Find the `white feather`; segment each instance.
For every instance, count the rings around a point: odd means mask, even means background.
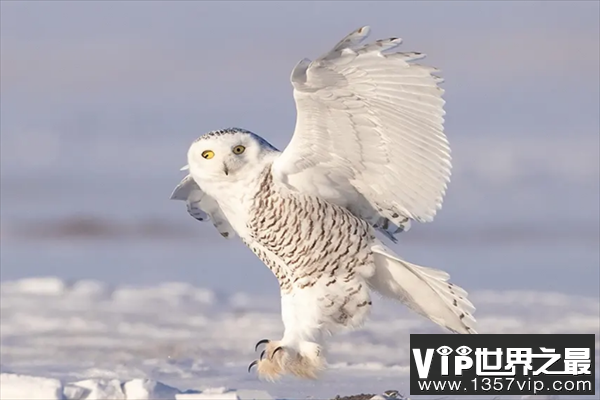
[[[474,328],[475,322],[473,315],[475,308],[468,299],[466,290],[448,282],[450,276],[445,271],[411,264],[399,258],[390,249],[379,243],[372,247],[376,269],[375,273],[368,283],[376,290],[386,296],[400,301],[412,310],[445,328],[457,333],[473,334],[477,333]]]
[[[370,28],[363,27],[349,35],[329,52],[314,61],[302,60],[293,70],[291,76],[298,115],[294,134],[291,142],[274,164],[274,175],[282,183],[301,192],[321,196],[331,201],[356,210],[363,218],[372,219],[383,217],[402,227],[407,218],[422,222],[431,221],[441,206],[451,171],[450,149],[443,128],[443,90],[438,87],[439,78],[433,75],[434,69],[409,62],[424,56],[417,53],[382,53],[399,45],[402,40],[394,38],[380,41],[360,47],[359,43],[366,38]]]
[[[235,232],[215,199],[203,192],[190,175],[187,175],[177,186],[173,191],[170,198],[172,200],[182,200],[186,202],[188,213],[197,220],[202,221],[210,219],[215,227],[224,238],[231,238],[235,237]]]

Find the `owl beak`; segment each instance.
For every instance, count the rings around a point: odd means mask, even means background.
[[[190,170],[189,169],[189,165],[187,165],[181,168],[180,167],[180,171]]]
[[[226,176],[227,175],[228,177],[229,173],[229,170],[226,164],[227,163],[223,163],[223,170]]]

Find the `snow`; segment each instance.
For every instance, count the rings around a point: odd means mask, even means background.
[[[66,400],[100,400],[104,399],[119,400],[127,400],[131,399],[140,400],[247,400],[255,399],[268,400],[273,398],[266,392],[257,390],[253,391],[245,390],[238,391],[221,388],[207,389],[203,391],[184,393],[177,389],[149,379],[134,379],[124,382],[114,379],[89,379],[68,383],[64,383],[57,379],[6,373],[1,373],[0,378],[0,399],[15,400]]]
[[[1,390],[0,394],[3,399],[26,400],[42,400],[63,399],[63,385],[59,380],[40,377],[28,376],[13,374],[2,373],[0,376],[0,384]]]
[[[64,384],[60,380],[40,377],[4,373],[0,375],[0,399],[13,400],[100,400],[108,399],[113,400],[275,400],[268,392],[259,390],[229,390],[225,388],[213,388],[202,391],[190,391],[185,393],[156,381],[145,379],[135,379],[125,382],[114,379],[90,379]],[[371,400],[411,400],[398,393],[384,393],[365,398]],[[526,395],[519,399],[524,400],[560,400],[560,396],[552,395]]]
[[[332,337],[329,354],[330,367],[319,382],[305,382],[289,378],[274,384],[259,381],[255,375],[246,373],[247,365],[255,358],[254,343],[263,338],[279,338],[282,330],[278,299],[269,295],[241,293],[221,294],[183,282],[159,283],[148,285],[108,285],[98,281],[83,280],[71,282],[54,277],[37,277],[3,282],[0,287],[2,399],[224,399],[333,397],[362,393],[381,393],[392,388],[408,395],[408,339],[410,333],[439,332],[436,326],[394,303],[376,298],[372,317],[362,329]],[[479,325],[481,333],[598,333],[600,329],[600,304],[597,298],[548,292],[518,291],[483,291],[470,294],[478,308]]]

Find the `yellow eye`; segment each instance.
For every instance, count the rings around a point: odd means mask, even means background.
[[[207,150],[202,153],[202,157],[206,159],[210,159],[214,157],[214,152],[210,150]]]
[[[241,154],[245,151],[245,147],[241,145],[239,145],[233,148],[234,155],[235,154]]]

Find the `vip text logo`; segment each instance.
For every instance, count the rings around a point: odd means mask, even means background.
[[[594,372],[595,368],[594,335],[411,335],[411,394],[539,394],[594,394],[595,384]]]

